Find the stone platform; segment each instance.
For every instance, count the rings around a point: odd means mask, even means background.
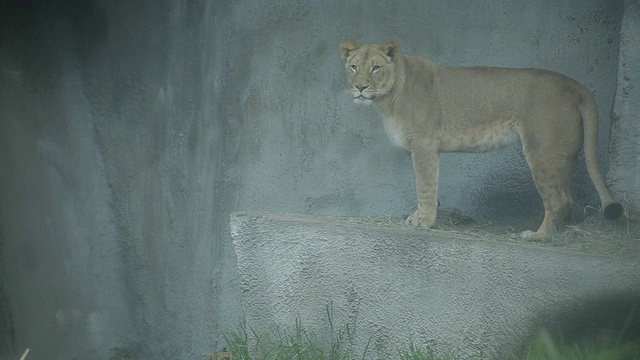
[[[422,231],[371,224],[365,219],[302,215],[240,212],[231,214],[231,233],[237,255],[246,324],[258,328],[293,325],[298,316],[309,329],[321,334],[328,331],[327,306],[332,307],[333,325],[349,324],[355,327],[355,349],[364,349],[369,341],[368,353],[377,358],[396,358],[399,349],[411,340],[419,344],[434,344],[439,348],[457,349],[463,355],[497,358],[521,353],[540,329],[545,328],[569,338],[580,338],[619,329],[627,318],[632,329],[640,329],[640,316],[629,317],[630,312],[640,301],[640,258],[623,258],[580,253],[536,245],[491,241],[440,231]]]

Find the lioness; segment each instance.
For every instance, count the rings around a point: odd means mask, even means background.
[[[486,67],[446,68],[424,58],[400,53],[399,43],[391,40],[378,44],[359,45],[350,39],[340,42],[340,51],[350,84],[350,91],[356,103],[374,104],[383,117],[385,129],[392,141],[410,151],[416,179],[418,209],[407,219],[408,224],[426,227],[432,227],[436,221],[439,156],[440,152],[482,152],[492,150],[517,141],[519,137],[537,189],[543,200],[545,212],[544,220],[536,232],[526,231],[521,234],[524,238],[540,238],[555,232],[570,216],[573,205],[570,189],[574,164],[583,142],[587,169],[599,195],[605,217],[609,219],[617,219],[624,210],[620,204],[613,201],[606,187],[599,169],[596,152],[599,126],[598,112],[591,94],[576,81],[560,74],[540,69],[517,69]]]

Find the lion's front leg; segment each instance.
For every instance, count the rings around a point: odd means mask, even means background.
[[[407,218],[407,224],[414,226],[419,226],[429,228],[435,225],[438,201],[439,152],[435,149],[416,149],[410,152],[416,178],[416,186],[418,207],[414,214]]]

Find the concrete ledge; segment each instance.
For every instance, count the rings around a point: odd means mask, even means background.
[[[246,323],[257,328],[275,324],[289,326],[299,316],[308,327],[320,332],[327,329],[326,304],[333,303],[335,323],[356,323],[356,348],[362,349],[370,339],[370,352],[381,358],[395,358],[399,348],[411,338],[417,342],[459,348],[462,354],[493,358],[519,353],[541,327],[556,329],[578,337],[622,324],[630,309],[640,302],[640,258],[621,259],[517,243],[496,242],[438,232],[378,226],[342,218],[286,214],[248,213],[231,214],[231,233],[237,255]]]

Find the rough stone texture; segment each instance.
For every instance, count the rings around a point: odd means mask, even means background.
[[[568,338],[578,339],[604,331],[619,330],[627,317],[631,329],[640,329],[640,316],[628,317],[640,299],[640,258],[617,259],[516,243],[487,241],[444,232],[425,232],[377,226],[336,218],[304,215],[253,213],[234,213],[231,217],[231,232],[236,250],[247,325],[258,330],[277,324],[284,327],[292,326],[298,317],[311,333],[321,334],[329,328],[325,306],[332,304],[334,325],[355,324],[355,358],[359,358],[370,340],[370,358],[390,359],[396,356],[398,349],[411,341],[436,345],[441,349],[459,349],[460,355],[471,355],[486,359],[504,358],[521,353],[543,326]]]
[[[612,113],[612,121],[610,157],[610,169],[608,179],[614,192],[628,201],[636,207],[640,209],[640,85],[640,33],[640,1],[625,1],[625,8],[621,31],[621,45],[618,70],[618,88]]]
[[[107,359],[118,348],[128,348],[156,359],[187,359],[214,349],[219,324],[222,284],[231,272],[221,275],[221,228],[220,205],[216,192],[224,130],[216,107],[221,79],[215,65],[224,47],[216,40],[215,3],[137,1],[124,3],[84,1],[56,2],[2,2],[0,25],[0,187],[0,230],[2,278],[1,314],[10,319],[3,330],[0,354],[32,348],[30,359]]]
[[[154,360],[188,358],[225,346],[220,332],[238,325],[243,317],[235,256],[227,227],[231,210],[261,210],[343,215],[408,214],[415,205],[413,174],[407,153],[391,148],[375,110],[355,106],[348,97],[337,42],[347,36],[362,42],[397,38],[406,52],[427,56],[445,65],[487,65],[549,68],[576,78],[593,91],[601,112],[606,115],[616,93],[620,29],[625,5],[630,10],[624,24],[637,24],[636,3],[603,0],[470,2],[461,0],[391,2],[380,0],[356,2],[296,0],[196,1],[182,2],[142,0],[116,3],[102,0],[38,1],[0,1],[0,356],[33,347],[29,360],[107,358],[115,347],[140,348],[140,354]],[[531,216],[540,212],[540,202],[519,149],[515,148],[479,155],[445,155],[442,161],[441,203],[478,217]],[[582,168],[576,175],[574,191],[577,202],[597,206],[592,185]],[[604,116],[601,128],[601,162],[606,168],[609,120]],[[631,177],[621,166],[619,178]],[[628,65],[629,77],[638,73]]]

